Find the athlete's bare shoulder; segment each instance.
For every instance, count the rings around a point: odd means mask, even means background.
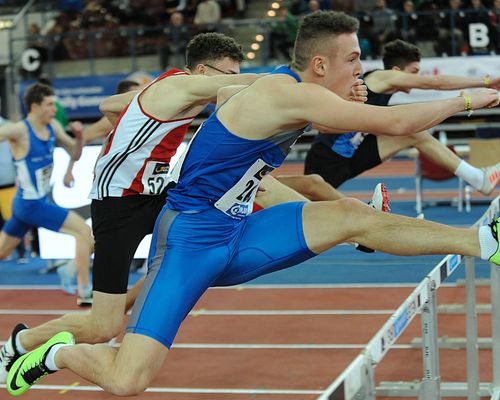
[[[8,122],[0,127],[0,140],[8,140],[14,142],[22,139],[27,136],[28,131],[26,125],[22,120],[17,122]]]

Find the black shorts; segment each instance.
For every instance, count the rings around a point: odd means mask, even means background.
[[[120,197],[107,197],[102,200],[92,200],[91,206],[92,226],[95,242],[95,249],[93,267],[93,290],[110,294],[123,294],[127,292],[129,269],[137,248],[144,237],[153,232],[155,222],[166,201],[166,189],[162,194],[153,196],[145,195],[136,195]]]
[[[346,158],[336,153],[323,143],[318,142],[314,142],[307,154],[305,161],[304,172],[306,175],[311,174],[318,174],[326,181],[336,188],[346,181],[382,163],[380,157],[377,142],[377,136],[368,134],[355,152],[352,158]]]

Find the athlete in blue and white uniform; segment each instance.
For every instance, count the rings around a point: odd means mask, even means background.
[[[297,264],[315,255],[308,248],[301,233],[302,202],[288,203],[250,215],[257,190],[263,177],[282,164],[290,148],[309,125],[305,125],[302,129],[284,132],[264,140],[249,140],[237,136],[225,128],[215,112],[203,125],[192,140],[184,158],[179,162],[180,176],[179,184],[171,190],[165,207],[157,220],[150,256],[150,272],[145,284],[153,283],[147,292],[143,292],[137,301],[127,332],[151,335],[169,348],[180,324],[202,294],[210,286],[233,285],[245,282],[261,275]],[[176,304],[176,307],[167,307],[160,318],[150,307],[156,304]],[[300,81],[300,77],[285,66],[272,73],[287,74]],[[182,290],[179,281],[189,273],[189,291]],[[185,268],[189,257],[189,268]],[[160,272],[168,265],[164,273]]]
[[[10,370],[6,385],[10,393],[21,394],[47,372],[67,368],[116,395],[129,396],[138,394],[149,386],[167,358],[168,350],[182,321],[201,295],[211,286],[241,283],[266,273],[291,266],[346,241],[360,242],[374,249],[401,255],[456,253],[486,258],[500,264],[497,234],[500,220],[493,221],[491,226],[471,229],[457,228],[376,211],[353,198],[334,201],[285,203],[250,215],[255,192],[262,177],[282,163],[290,147],[311,122],[343,132],[355,130],[398,136],[410,131],[420,131],[462,110],[469,103],[474,108],[498,105],[498,93],[492,90],[443,101],[391,107],[377,107],[347,101],[351,88],[361,71],[359,43],[355,34],[360,22],[344,13],[318,12],[303,18],[296,40],[292,69],[283,68],[256,81],[230,98],[205,122],[192,140],[180,168],[178,185],[169,192],[168,200],[155,225],[149,260],[150,268],[141,292],[135,304],[126,334],[119,351],[107,346],[72,345],[71,334],[62,332],[37,349],[19,358]]]
[[[8,140],[14,160],[16,171],[17,191],[13,201],[12,217],[7,221],[0,233],[0,258],[5,258],[11,253],[32,226],[41,227],[54,231],[70,234],[76,239],[76,250],[75,263],[77,268],[78,290],[78,304],[82,306],[91,305],[91,288],[89,282],[89,258],[93,245],[90,229],[82,218],[75,213],[49,202],[48,198],[51,188],[50,182],[53,166],[53,154],[56,143],[64,147],[75,161],[80,157],[82,145],[80,124],[72,125],[76,139],[71,138],[53,118],[55,113],[55,97],[51,87],[36,83],[27,89],[25,99],[29,112],[27,118],[19,122],[7,124],[0,128],[0,140]]]

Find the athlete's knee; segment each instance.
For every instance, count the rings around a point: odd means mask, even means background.
[[[326,184],[327,184],[321,175],[317,174],[312,174],[308,175],[305,175],[301,178],[303,183],[303,189],[307,194],[312,195],[318,191],[321,191],[321,187]]]
[[[94,247],[94,240],[91,229],[87,224],[82,224],[79,228],[75,236],[76,236],[76,240],[77,240],[82,244],[90,248]]]
[[[360,227],[364,226],[364,224],[358,222],[367,220],[375,210],[360,200],[353,198],[346,197],[334,201],[330,201],[330,210],[334,215],[335,218],[341,216],[342,221],[346,221],[346,222],[342,227],[345,232],[352,232]],[[352,223],[348,223],[347,221],[354,221]]]
[[[312,174],[308,175],[304,175],[305,179],[306,178],[310,185],[313,185],[315,188],[317,185],[321,185],[325,184],[325,180],[324,179],[321,175],[317,174]]]
[[[16,246],[10,246],[10,247],[4,243],[0,243],[0,260],[4,260],[5,259],[11,255],[13,250]]]
[[[120,318],[115,318],[115,315],[110,315],[110,318],[106,320],[99,318],[90,313],[87,325],[86,326],[88,338],[85,342],[92,343],[103,343],[107,342],[116,337],[120,334],[123,322],[123,318],[120,313]]]
[[[103,343],[108,342],[119,335],[121,332],[121,325],[114,325],[111,323],[106,324],[102,324],[92,325],[89,330],[89,334],[88,343],[94,343],[92,344]]]
[[[113,379],[108,380],[107,384],[103,388],[108,392],[113,394],[113,395],[125,397],[138,395],[146,390],[151,383],[151,379],[146,377],[144,372],[130,366],[126,373],[123,371],[115,373]]]
[[[10,252],[6,249],[0,248],[0,260],[3,260],[7,258],[10,254]]]
[[[330,201],[331,206],[337,213],[341,213],[346,216],[352,216],[361,215],[367,212],[369,212],[371,208],[361,201],[357,199],[348,197],[345,197],[334,201]]]

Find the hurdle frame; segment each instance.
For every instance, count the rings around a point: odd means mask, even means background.
[[[479,363],[477,328],[477,315],[475,295],[475,272],[474,257],[466,257],[466,285],[467,383],[441,383],[439,371],[439,350],[437,330],[437,309],[436,292],[442,284],[461,264],[462,255],[446,255],[417,286],[380,329],[361,352],[337,378],[322,393],[316,400],[362,400],[375,399],[376,395],[405,397],[409,396],[427,400],[437,400],[443,396],[466,397],[470,400],[478,400],[480,396],[491,395],[491,400],[500,400],[500,267],[491,264],[492,331],[493,345],[493,382],[481,384],[479,380]],[[378,388],[375,383],[375,368],[418,313],[421,313],[422,335],[423,378],[419,384],[408,382],[397,383],[383,382]],[[482,217],[473,226],[477,227],[487,224],[500,211],[500,195],[492,201]]]

